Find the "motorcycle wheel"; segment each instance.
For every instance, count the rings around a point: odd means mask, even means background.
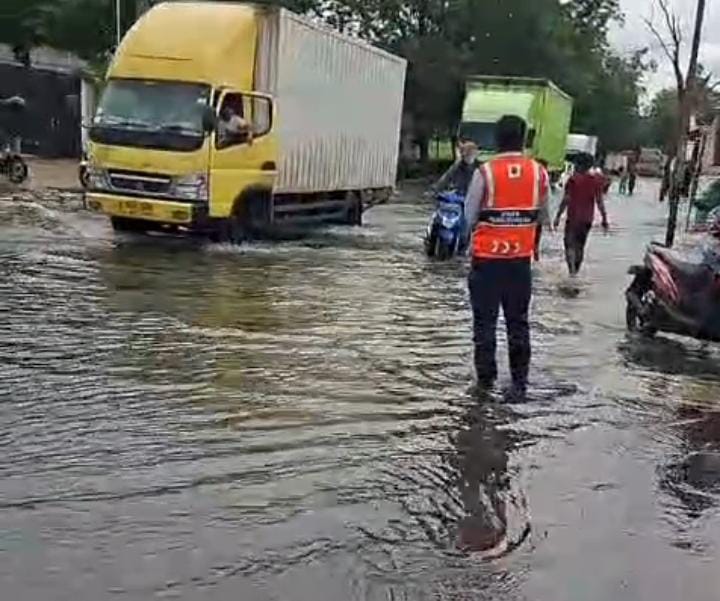
[[[436,255],[439,260],[447,260],[453,256],[454,248],[454,244],[447,244],[443,239],[438,238],[436,248]]]
[[[83,166],[79,168],[79,181],[82,187],[86,190],[89,186],[89,173],[87,168]]]
[[[14,184],[21,184],[26,181],[29,174],[29,171],[26,163],[19,157],[13,157],[9,159],[7,167],[8,179]]]
[[[629,299],[626,306],[626,324],[628,331],[641,334],[642,335],[651,338],[657,334],[657,329],[646,321],[640,314],[634,304]]]
[[[635,332],[639,331],[639,325],[640,321],[638,312],[634,305],[631,301],[627,301],[626,310],[626,322],[627,330],[631,332]]]
[[[436,255],[437,246],[438,242],[438,235],[437,228],[433,227],[430,231],[425,240],[425,251],[428,258],[434,258]]]

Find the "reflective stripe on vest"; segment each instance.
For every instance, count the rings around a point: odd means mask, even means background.
[[[529,258],[533,256],[537,235],[537,228],[540,204],[543,191],[543,179],[540,165],[532,159],[518,154],[500,156],[484,164],[482,170],[486,182],[483,208],[473,234],[473,257],[477,259],[512,259]]]

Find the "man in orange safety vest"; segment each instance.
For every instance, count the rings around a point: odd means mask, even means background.
[[[539,243],[542,226],[551,224],[548,210],[549,178],[546,170],[540,163],[524,154],[527,126],[524,120],[515,116],[504,116],[496,125],[496,143],[499,154],[476,170],[466,199],[465,218],[472,237],[471,245],[472,263],[469,284],[474,323],[475,364],[479,387],[484,388],[492,386],[497,378],[496,345],[497,320],[502,306],[507,329],[512,385],[508,392],[511,401],[525,399],[531,355],[529,312],[532,293],[531,261],[539,256]]]

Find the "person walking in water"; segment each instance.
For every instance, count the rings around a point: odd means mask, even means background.
[[[618,193],[621,195],[628,195],[628,189],[629,175],[624,166],[621,166],[619,172],[619,180]]]
[[[474,175],[466,200],[465,217],[472,236],[471,243],[472,266],[469,278],[469,287],[474,323],[475,364],[478,387],[490,388],[497,378],[496,347],[496,334],[499,311],[502,306],[507,328],[512,385],[507,392],[508,401],[525,399],[531,356],[529,313],[532,291],[531,261],[538,253],[541,225],[550,223],[547,205],[549,182],[547,171],[536,161],[524,155],[527,126],[524,120],[516,116],[504,116],[496,125],[496,144],[500,154],[480,167]]]
[[[630,158],[628,162],[628,187],[627,189],[629,196],[634,196],[635,191],[637,183],[637,162],[638,160],[636,156]]]
[[[558,229],[563,214],[567,211],[564,239],[566,259],[570,275],[575,276],[579,272],[584,260],[584,255],[588,237],[593,225],[596,205],[601,214],[603,230],[608,231],[608,219],[604,202],[605,186],[605,180],[590,172],[594,161],[590,155],[583,154],[577,160],[575,173],[567,183],[564,197],[558,210],[554,225]]]

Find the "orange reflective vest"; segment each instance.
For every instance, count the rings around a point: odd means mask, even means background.
[[[531,258],[535,250],[539,212],[548,190],[549,184],[546,171],[538,162],[520,154],[508,154],[498,156],[480,167],[485,183],[484,196],[478,222],[473,232],[472,253],[474,259],[512,259]]]

